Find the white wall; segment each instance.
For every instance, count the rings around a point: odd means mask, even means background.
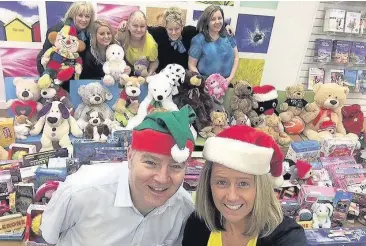
[[[240,53],[240,58],[250,58],[265,59],[265,64],[261,84],[272,84],[278,89],[283,90],[287,85],[295,83],[299,72],[310,35],[319,1],[312,2],[298,1],[293,2],[283,1],[278,3],[277,10],[269,9],[252,8],[240,7],[240,2],[235,1],[235,6],[224,6],[223,8],[226,16],[232,16],[232,21],[231,25],[235,30],[238,14],[249,14],[275,16],[274,26],[273,26],[269,48],[267,54],[255,53]],[[202,10],[208,5],[198,4],[193,1],[187,2],[145,2],[136,0],[135,2],[129,1],[125,2],[107,1],[97,1],[101,3],[110,3],[132,5],[139,5],[142,11],[146,11],[146,6],[155,7],[163,7],[178,6],[187,9],[187,24],[192,24],[191,18],[194,10]],[[30,48],[41,49],[42,43],[8,42],[0,42],[0,48],[10,47],[19,48]],[[47,26],[47,20],[45,6],[45,1],[38,1],[39,5],[39,14],[41,29],[42,40],[44,40]],[[0,108],[4,108],[5,94],[4,83],[2,73],[1,60],[0,63]],[[96,2],[94,4],[96,8]]]
[[[295,84],[297,81],[298,75],[311,33],[319,3],[318,1],[314,2],[295,1],[291,2],[285,1],[287,2],[279,2],[276,15],[270,44],[266,60],[262,80],[262,84],[272,84],[279,90],[284,90],[289,85]]]

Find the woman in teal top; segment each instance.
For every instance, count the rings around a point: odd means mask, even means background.
[[[224,24],[224,15],[223,11],[219,6],[211,5],[205,9],[198,22],[197,28],[200,33],[195,36],[192,40],[189,52],[189,57],[188,66],[191,71],[200,73],[201,75],[208,76],[215,73],[218,73],[225,77],[230,83],[235,75],[239,61],[239,56],[238,51],[234,37],[228,37]]]

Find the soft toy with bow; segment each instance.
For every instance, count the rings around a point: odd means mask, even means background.
[[[76,72],[77,77],[81,74],[82,70],[82,58],[80,57],[78,52],[84,51],[85,47],[85,43],[78,39],[76,27],[71,19],[66,20],[63,28],[58,32],[51,32],[48,36],[49,41],[54,45],[46,51],[41,60],[41,64],[45,67],[45,71],[38,81],[38,85],[40,89],[48,88],[52,82],[56,84],[62,84],[62,82],[70,80]]]

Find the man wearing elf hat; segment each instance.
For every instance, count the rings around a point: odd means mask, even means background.
[[[185,173],[185,163],[191,155],[194,145],[194,138],[189,128],[196,116],[194,112],[190,106],[185,106],[180,111],[168,112],[158,112],[148,115],[140,125],[133,129],[131,145],[128,152],[128,162],[121,163],[99,164],[81,167],[78,172],[67,177],[66,181],[60,185],[53,195],[43,215],[41,229],[43,238],[49,243],[62,246],[79,245],[97,246],[106,245],[146,246],[155,245],[180,245],[182,227],[190,214],[194,209],[191,197],[183,188],[182,184]]]

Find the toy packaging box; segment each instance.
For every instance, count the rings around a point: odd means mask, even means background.
[[[363,93],[365,93],[366,91],[366,70],[358,70],[357,79],[357,84],[360,88],[360,92]]]
[[[287,153],[285,159],[290,159],[295,162],[298,160],[302,160],[310,162],[316,161],[319,155],[320,147],[320,145],[318,141],[313,140],[309,140],[307,141],[299,141],[293,142],[291,143]]]
[[[357,70],[345,70],[344,78],[345,80],[346,85],[349,87],[350,91],[357,92],[359,91],[359,88],[355,85],[357,85]]]
[[[47,243],[42,237],[40,229],[41,219],[42,221],[42,215],[46,207],[45,205],[39,205],[33,204],[29,206],[27,213],[26,225],[25,238],[25,246],[45,246],[49,245]]]
[[[90,164],[93,164],[107,162],[118,162],[127,161],[127,149],[124,147],[101,147],[95,149],[95,156],[90,160]]]
[[[319,246],[323,245],[336,246],[362,246],[366,245],[366,228],[350,228],[328,229],[322,228],[320,229],[313,229],[305,230],[305,234],[307,239],[307,244],[310,246]]]
[[[92,140],[86,139],[76,139],[73,141],[74,149],[73,158],[78,158],[81,165],[86,164],[90,164],[90,161],[94,159],[96,155],[96,149],[98,148],[117,147],[121,147],[119,138],[114,137],[109,139],[105,142],[96,142]]]
[[[311,209],[312,204],[313,204],[317,202],[328,202],[332,203],[335,196],[336,192],[337,189],[333,187],[324,187],[308,185],[301,185],[300,191],[298,197],[298,201],[301,206],[301,208]]]
[[[364,42],[352,42],[352,43],[350,51],[350,62],[354,64],[366,64],[366,43]]]
[[[361,35],[366,33],[366,12],[364,11],[362,12],[361,13],[360,28],[360,33]]]
[[[320,157],[325,157],[348,156],[352,156],[353,152],[357,146],[357,142],[350,139],[340,138],[334,138],[330,139],[327,139],[323,140],[322,145],[320,152]]]
[[[330,77],[331,83],[335,83],[340,84],[344,82],[344,70],[338,69],[331,69],[330,72]]]
[[[316,39],[315,42],[315,52],[314,56],[315,58],[315,62],[326,63],[331,61],[333,46],[333,41],[330,39]]]
[[[359,12],[347,12],[346,15],[345,25],[344,32],[347,33],[356,33],[354,34],[360,33],[360,27],[361,17],[361,13]]]
[[[323,32],[343,32],[344,28],[345,22],[346,11],[341,9],[327,9],[325,13],[323,30],[325,31]]]
[[[351,44],[351,42],[350,41],[338,40],[334,40],[333,45],[332,57],[335,62],[339,64],[347,64],[349,61],[349,55]]]
[[[48,165],[49,159],[51,158],[64,157],[68,157],[69,154],[67,149],[66,148],[62,148],[60,149],[54,150],[37,153],[30,154],[23,157],[22,168],[25,167],[37,166],[42,165]]]
[[[14,119],[12,118],[0,118],[0,146],[5,147],[7,147],[14,143],[15,143],[16,139],[14,128]]]
[[[308,89],[311,90],[312,90],[314,85],[318,83],[324,83],[324,79],[325,71],[323,68],[318,68],[312,67],[310,68],[309,69],[308,85]]]
[[[337,227],[342,227],[343,225],[346,221],[348,212],[351,202],[353,198],[353,194],[351,193],[346,192],[342,191],[337,191],[334,198],[333,202],[334,212],[333,210],[332,221],[332,228]]]

